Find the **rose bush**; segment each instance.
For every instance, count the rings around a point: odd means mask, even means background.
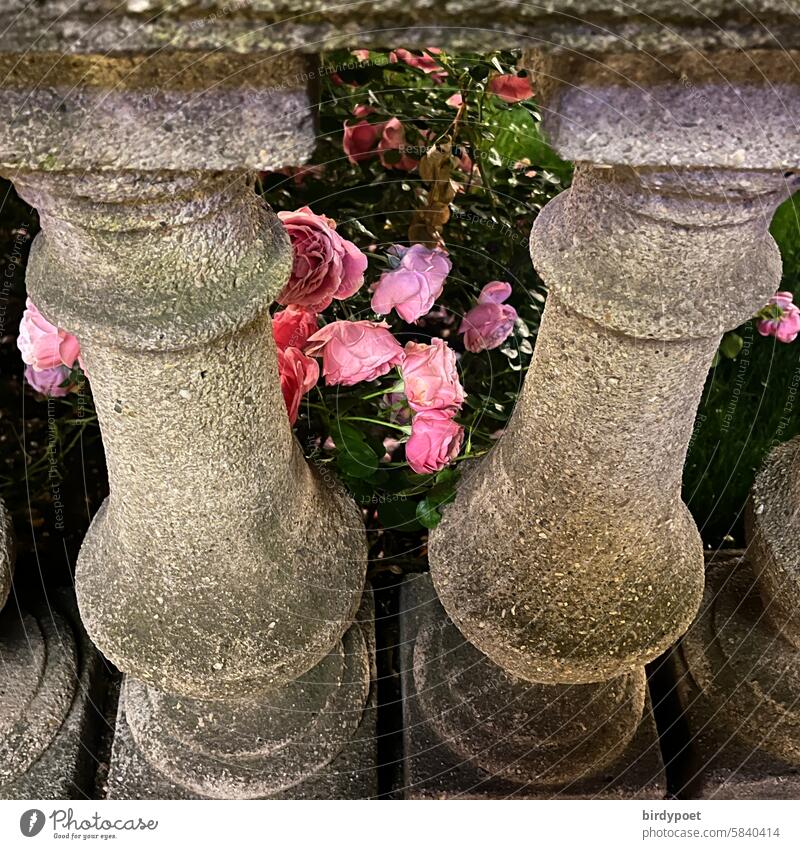
[[[463,462],[485,455],[499,437],[513,409],[531,358],[546,292],[530,263],[529,230],[540,208],[570,184],[572,169],[544,143],[532,83],[511,52],[453,55],[433,47],[419,50],[395,49],[342,51],[325,57],[324,66],[339,70],[322,75],[319,142],[312,162],[259,175],[259,189],[284,224],[294,252],[291,274],[273,309],[272,330],[277,348],[280,384],[290,421],[308,458],[318,469],[332,468],[362,508],[374,559],[390,568],[421,568],[417,552],[426,527],[434,527],[454,493]],[[797,231],[798,209],[776,217],[787,275],[781,289],[753,323],[725,335],[711,374],[686,466],[686,500],[716,543],[731,531],[714,517],[722,479],[726,503],[719,515],[737,515],[745,495],[731,491],[729,470],[742,463],[754,469],[777,431],[783,440],[800,431],[800,406],[788,404],[780,374],[793,374],[792,345],[800,320],[790,295],[800,284],[800,247],[794,260],[786,251]],[[76,398],[89,408],[79,427],[95,426],[74,336],[49,324],[31,304],[19,338],[31,404],[43,404],[42,393],[54,397],[64,413],[63,445],[73,445]],[[28,491],[47,490],[48,455],[44,454],[17,471]],[[740,374],[746,357],[754,365],[745,371],[753,403],[730,408],[730,397],[747,397]],[[768,383],[769,404],[759,402]]]

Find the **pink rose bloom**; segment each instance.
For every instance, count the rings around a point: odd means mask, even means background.
[[[431,410],[447,410],[453,416],[464,402],[465,395],[458,376],[455,353],[442,338],[434,338],[430,345],[411,341],[406,344],[404,357],[401,367],[401,371],[405,386],[404,390],[410,407],[416,412]]]
[[[80,358],[80,346],[76,337],[64,330],[54,326],[41,314],[31,299],[27,298],[26,307],[21,320],[17,342],[24,363],[30,366],[37,372],[63,365],[70,369],[78,362],[82,366]]]
[[[420,244],[415,244],[409,248],[394,246],[391,253],[400,257],[400,264],[395,268],[382,274],[378,282],[372,286],[373,295],[371,301],[372,309],[379,315],[386,315],[394,308],[404,321],[412,323],[429,312],[435,301],[442,293],[444,282],[451,269],[452,265],[446,254],[439,248],[430,249]]]
[[[458,148],[458,153],[456,157],[459,169],[461,170],[466,174],[471,174],[474,168],[474,164],[465,147]]]
[[[388,324],[365,321],[335,321],[325,326],[310,337],[306,351],[311,356],[321,356],[323,360],[323,373],[328,385],[353,385],[362,381],[371,381],[387,373],[403,360],[403,349],[388,329]]]
[[[786,291],[779,291],[771,298],[767,306],[759,314],[765,317],[757,322],[758,332],[764,336],[772,335],[779,341],[786,343],[793,342],[800,331],[800,310],[793,302],[793,293]]]
[[[354,164],[377,154],[377,145],[385,124],[379,123],[372,124],[365,120],[361,120],[353,124],[348,121],[344,121],[343,148],[348,160]]]
[[[511,286],[507,282],[493,281],[485,286],[480,293],[477,305],[468,311],[464,317],[458,332],[464,335],[464,344],[466,349],[473,353],[496,348],[512,333],[517,317],[517,312],[512,306],[503,303],[511,294]]]
[[[444,102],[448,105],[454,108],[460,108],[463,104],[463,97],[461,92],[456,92]]]
[[[509,73],[505,75],[497,75],[490,80],[488,86],[489,91],[508,103],[515,103],[533,97],[533,92],[529,76],[520,77]]]
[[[69,376],[70,370],[62,365],[37,371],[32,365],[27,365],[24,374],[25,380],[38,393],[51,397],[65,397],[71,390],[70,386],[62,387],[61,385]]]
[[[366,118],[369,115],[374,113],[375,109],[369,105],[359,104],[354,107],[352,111],[353,116],[358,119]]]
[[[279,212],[278,216],[284,225],[291,240],[293,252],[293,267],[289,280],[277,297],[278,302],[284,305],[292,304],[305,306],[317,312],[323,311],[334,299],[342,300],[354,294],[363,284],[367,258],[354,244],[337,233],[335,221],[324,216],[316,215],[307,206],[294,211]]]
[[[381,138],[378,144],[378,153],[383,167],[409,171],[414,170],[419,162],[406,154],[407,144],[404,125],[395,117],[385,123],[382,130]],[[399,150],[402,154],[398,162],[390,163],[386,160],[385,155],[388,150]]]
[[[290,347],[302,349],[311,335],[318,330],[317,316],[315,312],[302,306],[291,304],[283,310],[276,313],[272,319],[272,331],[278,349],[282,351]]]
[[[422,55],[418,56],[408,50],[403,48],[399,48],[391,52],[389,56],[390,62],[396,62],[400,61],[429,75],[436,84],[443,82],[447,75],[441,65],[437,63],[432,54],[437,54],[442,51],[438,48],[431,48],[422,51]]]
[[[370,55],[370,51],[367,49],[355,49],[351,50],[351,54],[361,62],[365,62],[369,61]]]
[[[411,436],[406,444],[406,459],[413,471],[419,474],[427,474],[439,471],[458,456],[463,438],[463,428],[453,421],[452,415],[443,410],[431,410],[418,413],[413,419]]]
[[[297,418],[302,397],[316,384],[319,376],[319,367],[316,361],[307,356],[294,347],[278,351],[278,364],[281,388],[290,422],[293,426]]]

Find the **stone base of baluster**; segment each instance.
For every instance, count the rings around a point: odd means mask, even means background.
[[[751,568],[742,551],[728,551],[708,559],[705,598],[700,618],[670,655],[670,665],[688,729],[690,741],[676,792],[684,798],[745,799],[800,799],[800,763],[793,764],[769,749],[784,750],[790,743],[793,728],[797,729],[798,695],[791,686],[791,674],[775,669],[770,681],[771,654],[796,655],[796,651],[786,648],[763,614]],[[788,712],[779,706],[786,694],[782,682],[789,686]],[[745,737],[760,739],[761,746],[748,741]]]
[[[262,795],[256,798],[295,799],[343,799],[372,798],[378,794],[377,781],[376,729],[377,707],[374,626],[374,607],[371,593],[367,591],[356,622],[351,628],[366,645],[369,662],[369,690],[362,714],[354,732],[331,761],[291,786],[278,792]],[[201,799],[226,797],[224,793],[211,796],[197,791],[159,771],[146,757],[136,742],[125,712],[125,698],[120,698],[108,783],[108,797],[116,799]],[[344,644],[346,649],[357,642],[346,636]],[[243,736],[241,745],[247,746],[248,742]],[[294,764],[288,763],[287,768],[290,772]]]
[[[0,799],[21,799],[70,800],[92,798],[96,764],[93,754],[100,727],[106,680],[102,670],[102,661],[81,627],[74,602],[66,596],[56,595],[41,606],[31,605],[31,612],[20,613],[12,598],[0,614],[0,655],[5,655],[0,677],[0,749],[3,755],[2,771],[13,774],[17,757],[20,765],[31,762],[24,770],[0,785]],[[35,666],[37,643],[44,649],[43,663],[33,677],[35,687],[26,692],[16,728],[11,732],[5,721],[21,693],[11,691]],[[9,733],[19,735],[18,741],[9,747]],[[15,658],[24,674],[20,677],[14,672]]]
[[[537,699],[534,690],[544,685],[522,686],[519,705],[506,709],[488,672],[485,701],[492,716],[467,729],[462,739],[444,741],[441,731],[442,716],[425,715],[424,699],[418,695],[414,670],[414,648],[422,629],[434,628],[451,629],[427,575],[409,577],[401,589],[400,656],[404,719],[404,754],[403,785],[396,794],[407,799],[457,798],[494,799],[500,798],[543,799],[555,798],[658,799],[666,796],[666,778],[649,697],[645,699],[643,717],[634,728],[630,741],[620,751],[605,749],[606,764],[596,771],[559,783],[537,781],[532,773],[539,769],[546,774],[551,756],[550,772],[573,769],[572,758],[585,758],[592,750],[592,742],[576,740],[563,746],[554,738],[548,745],[548,752],[526,751],[526,742],[537,736],[538,730],[527,712]],[[607,716],[609,731],[613,726],[620,732],[628,720],[628,711],[641,715],[641,700],[635,708],[626,696],[617,694],[617,721]],[[496,740],[486,746],[477,757],[469,757],[464,750],[473,750],[496,735]],[[519,738],[506,726],[518,719],[520,730],[530,721],[530,728],[521,731]],[[574,735],[576,725],[565,717],[565,735]],[[452,654],[453,670],[463,664],[463,657]],[[462,705],[455,704],[453,713],[463,722]],[[634,676],[630,679],[634,688],[641,687],[641,680]],[[451,651],[444,643],[436,651]],[[479,681],[484,672],[478,671],[475,677]],[[502,764],[504,756],[514,760]]]

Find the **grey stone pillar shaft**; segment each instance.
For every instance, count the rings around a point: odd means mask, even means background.
[[[297,782],[333,757],[358,724],[370,684],[364,639],[357,627],[342,645],[360,602],[367,564],[363,526],[355,504],[312,472],[293,437],[280,391],[268,306],[287,278],[292,264],[288,237],[274,214],[255,195],[248,177],[234,173],[124,173],[85,175],[16,175],[19,193],[40,211],[42,232],[33,243],[28,269],[28,290],[45,315],[79,337],[98,412],[108,462],[110,494],[85,537],[75,580],[82,617],[90,636],[107,657],[131,676],[124,691],[127,721],[138,746],[162,772],[199,793],[215,796],[264,796]]]
[[[551,202],[538,218],[530,241],[534,262],[550,289],[533,362],[514,415],[500,444],[480,470],[469,478],[431,540],[432,573],[442,602],[464,635],[497,663],[527,680],[548,683],[601,681],[637,668],[665,651],[689,626],[699,606],[703,584],[702,543],[680,495],[682,467],[700,394],[721,333],[748,319],[774,292],[780,280],[780,257],[767,229],[772,210],[786,194],[782,175],[732,171],[601,168],[579,165],[572,188]]]

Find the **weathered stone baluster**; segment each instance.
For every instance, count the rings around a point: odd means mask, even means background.
[[[533,361],[511,421],[499,445],[464,481],[430,540],[431,575],[441,603],[462,634],[497,666],[489,672],[474,650],[436,647],[424,629],[414,652],[414,688],[437,736],[490,773],[500,773],[489,754],[520,721],[483,713],[471,723],[462,712],[476,686],[493,688],[528,718],[535,733],[517,739],[516,750],[530,753],[516,762],[516,781],[534,785],[587,775],[586,752],[602,766],[636,730],[636,711],[614,712],[612,702],[644,705],[631,680],[643,687],[642,666],[667,649],[690,626],[701,600],[704,578],[701,539],[680,496],[682,467],[702,386],[721,334],[748,319],[775,292],[781,277],[780,256],[767,228],[776,205],[787,196],[785,170],[799,161],[784,98],[797,103],[797,80],[781,90],[765,85],[732,89],[743,71],[729,54],[673,56],[665,62],[636,54],[598,58],[528,56],[551,140],[561,155],[577,162],[573,186],[543,209],[533,228],[530,253],[549,291]],[[574,718],[596,717],[597,725],[583,724],[586,734],[602,737],[565,770],[558,742],[577,739],[564,710]],[[743,139],[740,97],[747,101],[754,127],[770,126],[768,144],[757,130]],[[595,688],[589,711],[581,689],[569,685]],[[687,93],[685,74],[692,73],[696,91]]]
[[[747,512],[748,551],[718,554],[710,561],[702,613],[673,654],[678,689],[692,733],[685,791],[694,796],[729,798],[798,798],[800,756],[800,557],[797,541],[800,530],[800,437],[773,449],[755,480]]]
[[[536,221],[532,236],[532,255],[550,290],[530,374],[504,438],[478,473],[469,478],[431,540],[432,575],[443,604],[464,634],[493,660],[529,681],[570,683],[600,681],[637,668],[662,653],[688,628],[698,608],[704,584],[701,537],[680,497],[682,467],[697,404],[720,334],[747,319],[774,291],[780,279],[780,259],[767,229],[770,211],[785,194],[782,176],[732,171],[674,171],[579,165],[571,189],[551,202]]]
[[[41,213],[42,233],[33,243],[27,276],[30,294],[44,314],[79,337],[100,421],[109,470],[110,495],[95,518],[82,547],[75,579],[82,618],[96,645],[128,675],[122,701],[125,718],[138,752],[183,794],[257,797],[282,791],[312,775],[335,757],[359,726],[370,686],[370,661],[361,628],[351,626],[361,600],[366,564],[364,530],[356,506],[342,493],[325,485],[306,463],[292,434],[281,395],[268,307],[290,273],[291,247],[277,218],[253,193],[251,181],[242,173],[125,173],[83,175],[15,175],[16,188]],[[113,795],[165,793],[149,787],[118,751],[111,778]]]

